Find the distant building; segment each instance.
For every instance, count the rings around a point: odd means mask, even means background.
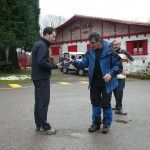
[[[99,32],[103,39],[104,39],[110,42],[111,42],[115,39],[117,39],[121,42],[122,48],[130,52],[130,53],[134,58],[136,61],[136,66],[134,70],[134,72],[140,71],[143,69],[147,68],[148,64],[150,64],[150,23],[145,23],[132,21],[128,21],[112,19],[93,17],[77,15],[75,15],[63,24],[56,28],[57,32],[56,42],[54,46],[52,47],[51,52],[51,56],[58,60],[58,57],[62,55],[62,52],[85,52],[90,48],[90,44],[89,44],[87,39],[90,33],[95,32]]]

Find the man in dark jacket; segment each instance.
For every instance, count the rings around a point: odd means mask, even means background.
[[[89,36],[89,41],[92,47],[90,49],[85,55],[85,56],[82,61],[73,60],[71,59],[70,61],[75,67],[80,68],[84,68],[88,67],[89,68],[88,73],[89,80],[90,96],[92,107],[92,125],[89,129],[89,132],[94,132],[100,129],[101,119],[101,107],[103,110],[103,126],[101,132],[104,133],[108,133],[112,120],[112,116],[111,99],[112,91],[117,87],[118,83],[116,76],[119,72],[120,74],[122,70],[122,65],[121,60],[117,53],[115,51],[111,50],[109,45],[106,41],[102,40],[99,34],[95,32],[90,35]]]
[[[119,41],[115,39],[112,43],[112,46],[115,51],[116,49],[116,51],[121,58],[123,66],[123,71],[119,74],[117,75],[118,81],[118,87],[114,90],[113,90],[116,103],[116,106],[112,109],[115,110],[115,114],[126,115],[127,115],[127,112],[123,111],[122,106],[123,95],[123,91],[125,87],[125,83],[126,75],[130,73],[130,72],[134,67],[135,63],[134,59],[127,50],[125,50],[121,49],[121,45],[120,41]],[[127,64],[129,61],[130,65],[127,69]]]
[[[37,41],[33,47],[32,52],[32,71],[31,75],[33,82],[35,86],[35,99],[34,114],[36,127],[36,131],[37,131],[40,133],[52,135],[50,134],[56,134],[56,130],[52,128],[51,127],[49,123],[47,121],[47,116],[48,108],[50,100],[50,82],[51,70],[53,69],[57,69],[61,67],[61,65],[60,63],[56,65],[52,63],[50,63],[49,58],[49,48],[51,44],[55,41],[56,33],[55,29],[51,27],[46,27],[43,31],[43,36],[38,42]]]

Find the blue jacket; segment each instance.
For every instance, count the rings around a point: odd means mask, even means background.
[[[102,40],[102,54],[99,61],[103,76],[104,76],[108,73],[112,76],[111,80],[109,82],[105,82],[105,86],[106,86],[107,93],[109,93],[113,90],[118,86],[118,81],[116,75],[122,72],[122,64],[121,59],[117,53],[117,52],[111,49],[110,49],[109,45],[106,41]],[[77,68],[79,68],[79,69],[88,67],[89,68],[88,72],[89,82],[89,87],[90,89],[93,78],[93,75],[95,67],[95,52],[93,48],[91,47],[89,51],[85,54],[85,56],[82,61],[75,60],[73,65]]]

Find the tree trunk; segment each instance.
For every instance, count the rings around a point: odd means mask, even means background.
[[[6,51],[5,50],[1,50],[0,48],[0,61],[5,61],[6,59]]]
[[[16,70],[17,68],[17,70],[20,69],[19,62],[18,64],[18,59],[17,52],[15,47],[13,47],[9,49],[9,52],[8,59],[10,62],[11,60],[14,66]]]

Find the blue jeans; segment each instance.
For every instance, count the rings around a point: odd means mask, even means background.
[[[105,126],[110,126],[112,121],[112,115],[111,100],[112,92],[108,93],[106,92],[106,88],[104,87],[98,87],[92,86],[90,89],[90,96],[92,107],[92,122],[93,124],[97,124],[97,120],[101,113],[101,108],[103,111],[103,124],[107,125]]]
[[[107,108],[102,108],[103,110],[103,124],[107,125],[105,126],[110,126],[112,122],[112,110],[111,106]],[[97,124],[96,119],[97,117],[101,115],[101,106],[96,106],[92,105],[92,122],[93,124]]]
[[[121,110],[122,108],[122,102],[123,96],[123,92],[125,85],[125,78],[123,79],[118,79],[118,87],[114,90],[113,91],[115,97],[116,103],[116,108],[117,110]]]

